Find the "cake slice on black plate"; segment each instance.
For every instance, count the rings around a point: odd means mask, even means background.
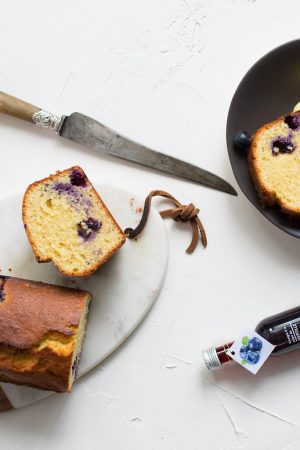
[[[91,275],[95,270],[112,256],[125,243],[125,235],[80,167],[76,166],[50,176],[29,186],[26,191],[23,202],[23,222],[30,242],[37,260],[41,262],[52,261],[64,275],[85,277]]]
[[[248,158],[250,173],[263,205],[270,206],[276,204],[280,206],[282,211],[292,216],[296,216],[300,217],[300,110],[282,117],[261,127],[254,135],[251,142]]]

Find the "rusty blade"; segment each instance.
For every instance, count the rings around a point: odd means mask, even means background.
[[[237,195],[235,189],[227,182],[218,176],[196,166],[138,144],[124,137],[102,124],[93,119],[79,113],[74,113],[69,116],[65,117],[59,129],[59,135],[91,148],[101,153],[110,155],[161,171],[170,174],[201,184],[232,195]]]

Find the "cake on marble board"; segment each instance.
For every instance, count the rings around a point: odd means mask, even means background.
[[[292,216],[300,217],[300,111],[296,111],[264,125],[256,132],[252,138],[248,156],[249,169],[255,186],[261,201],[264,206],[279,205],[282,211]]]
[[[11,277],[0,276],[0,382],[5,382],[59,392],[70,392],[77,372],[84,338],[91,295],[85,291]]]
[[[52,261],[64,275],[71,276],[85,277],[89,276],[113,255],[125,243],[125,235],[83,171],[80,167],[76,166],[31,184],[27,189],[23,201],[23,220],[27,235],[38,263]]]

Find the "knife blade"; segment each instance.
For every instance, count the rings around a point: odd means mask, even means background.
[[[125,137],[99,122],[82,114],[76,112],[68,116],[64,116],[60,117],[49,112],[33,106],[7,94],[0,92],[0,112],[12,115],[28,121],[32,121],[37,125],[54,130],[60,136],[71,140],[93,149],[103,154],[109,155],[123,159],[192,181],[232,195],[237,195],[236,191],[228,182],[216,175],[206,170],[181,160],[148,148]]]

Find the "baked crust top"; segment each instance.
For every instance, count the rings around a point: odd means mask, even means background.
[[[29,348],[38,343],[46,333],[56,331],[68,336],[74,335],[74,327],[78,327],[81,315],[86,302],[90,296],[89,292],[16,278],[0,276],[0,345],[4,345],[18,349],[24,349]]]

